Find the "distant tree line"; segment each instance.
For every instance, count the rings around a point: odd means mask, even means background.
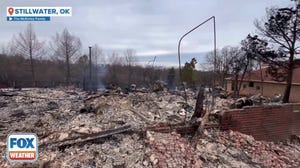
[[[66,86],[73,85],[77,87],[86,87],[89,79],[88,68],[88,56],[84,55],[78,58],[75,62],[70,64],[69,71],[69,78],[66,82],[66,65],[65,61],[52,59],[35,59],[31,60],[18,55],[12,55],[0,54],[0,87],[47,87]],[[165,82],[168,88],[173,89],[181,84],[179,77],[179,73],[177,68],[173,68],[133,65],[130,66],[122,61],[118,62],[110,63],[99,65],[93,65],[93,72],[92,79],[95,88],[103,88],[108,87],[111,85],[118,86],[124,89],[130,87],[131,84],[135,84],[139,87],[151,88],[156,81],[161,81]],[[191,86],[198,86],[202,85],[211,86],[212,82],[212,72],[208,71],[197,71],[195,70],[192,75],[192,81],[186,81]],[[34,64],[35,73],[34,82],[32,81],[31,64]]]
[[[128,88],[132,84],[141,87],[151,88],[156,81],[163,81],[171,89],[181,85],[178,69],[173,67],[172,68],[152,66],[142,66],[138,64],[138,57],[133,49],[128,49],[122,53],[114,53],[104,56],[101,49],[96,45],[92,45],[91,62],[88,54],[81,54],[82,46],[80,38],[79,38],[65,29],[60,33],[56,33],[52,38],[49,43],[39,40],[35,32],[32,24],[28,24],[25,30],[14,36],[8,44],[2,47],[2,51],[0,54],[0,87],[47,87],[66,86],[73,85],[77,87],[87,88],[92,87],[95,89],[107,87],[113,85],[123,88]],[[190,86],[195,87],[201,85],[211,86],[212,82],[211,71],[197,71],[195,67],[196,59],[192,59],[190,63],[187,62],[183,68],[183,81]]]

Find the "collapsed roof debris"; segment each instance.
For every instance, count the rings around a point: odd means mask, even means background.
[[[81,90],[59,88],[55,89],[39,89],[5,90],[0,93],[0,126],[1,150],[0,167],[104,167],[239,167],[296,167],[300,165],[300,145],[295,137],[293,143],[274,143],[255,140],[250,136],[235,132],[221,132],[211,129],[197,131],[199,120],[187,122],[193,115],[197,94],[191,91],[187,91],[188,101],[186,105],[183,92],[169,92],[165,91],[147,92],[137,90],[124,94],[119,91],[101,92],[94,95],[89,95]],[[32,132],[37,134],[39,138],[39,158],[37,163],[8,163],[5,158],[6,148],[6,136],[11,132]],[[221,111],[230,108],[234,100],[216,98],[216,110]],[[205,110],[208,102],[206,99],[203,104]],[[196,132],[195,137],[190,134]]]

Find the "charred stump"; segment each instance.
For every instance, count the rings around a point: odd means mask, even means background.
[[[200,87],[197,98],[195,109],[193,116],[192,114],[192,119],[199,118],[203,116],[204,116],[203,109],[203,102],[205,98],[204,93],[204,88],[202,87]]]

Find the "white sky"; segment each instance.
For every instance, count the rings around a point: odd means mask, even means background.
[[[228,45],[237,45],[250,33],[256,32],[253,24],[254,18],[262,18],[265,14],[266,7],[276,6],[283,7],[292,3],[288,0],[0,0],[0,44],[9,41],[13,35],[18,33],[24,30],[29,22],[6,22],[6,7],[11,6],[69,6],[73,8],[73,16],[60,18],[56,17],[52,18],[50,22],[33,22],[34,27],[39,38],[45,40],[49,40],[57,32],[61,32],[65,27],[73,34],[81,38],[84,51],[86,53],[89,45],[97,44],[102,48],[104,52],[121,51],[130,48],[135,49],[138,55],[154,55],[176,53],[178,40],[185,32],[212,16],[216,16],[217,28],[217,46],[222,47]],[[183,40],[182,51],[186,53],[206,52],[212,50],[213,46],[212,22],[210,22]]]

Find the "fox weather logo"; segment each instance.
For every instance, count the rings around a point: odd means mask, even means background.
[[[8,161],[13,162],[33,162],[37,161],[38,157],[38,138],[36,134],[30,133],[12,133],[8,135],[7,140],[7,151],[6,156]]]

